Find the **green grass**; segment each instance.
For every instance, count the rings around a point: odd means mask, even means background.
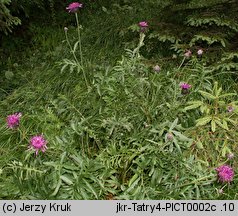
[[[84,67],[90,88],[85,85],[83,74],[76,71],[67,69],[61,72],[63,58],[73,59],[64,38],[63,28],[44,28],[44,31],[34,27],[35,36],[31,45],[22,52],[13,53],[3,67],[7,70],[11,70],[14,75],[2,89],[0,108],[0,192],[0,199],[237,199],[237,138],[237,96],[225,97],[215,116],[234,120],[228,124],[229,130],[217,126],[213,132],[209,122],[196,127],[197,120],[206,116],[206,112],[202,113],[199,108],[184,110],[190,101],[201,101],[208,104],[211,111],[217,106],[211,99],[203,97],[199,91],[212,92],[216,80],[223,88],[222,93],[237,93],[237,84],[231,74],[213,71],[195,56],[179,69],[177,65],[183,60],[179,57],[176,61],[171,59],[163,64],[159,73],[154,72],[152,66],[161,59],[148,60],[141,57],[133,57],[132,52],[123,48],[123,38],[118,37],[118,30],[130,22],[117,16],[113,21],[106,19],[106,14],[97,22],[93,19],[83,28],[82,41],[85,63]],[[48,151],[37,156],[28,149],[30,137],[42,133],[48,142]],[[229,184],[218,182],[215,168],[224,163],[230,164],[235,170],[234,180]],[[12,130],[6,128],[5,117],[16,112],[23,112],[19,128]],[[190,94],[182,95],[179,86],[179,82],[189,82],[192,86]],[[71,26],[68,31],[73,44],[76,40],[75,27]],[[231,102],[236,109],[233,113],[226,113],[226,106]],[[235,159],[228,161],[226,157],[229,150],[235,154]],[[172,141],[167,138],[168,132],[173,134]],[[222,187],[224,194],[218,193]],[[105,28],[111,22],[111,27]]]

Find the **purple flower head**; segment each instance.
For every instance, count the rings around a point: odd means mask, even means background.
[[[187,83],[180,83],[180,85],[179,85],[181,89],[182,94],[184,94],[184,95],[189,93],[189,89],[191,88],[191,85]]]
[[[228,113],[229,112],[233,112],[235,108],[233,106],[229,105],[227,108]]]
[[[83,4],[78,2],[74,2],[70,4],[68,5],[70,6],[66,7],[66,10],[69,10],[67,11],[71,13],[75,13],[79,10],[78,9],[83,7]]]
[[[145,21],[141,21],[140,23],[139,21],[139,26],[142,27],[148,27],[148,23]]]
[[[47,148],[46,143],[47,145],[47,141],[44,139],[43,135],[37,135],[39,136],[35,136],[31,138],[29,148],[34,149],[36,154],[37,155],[38,155],[38,151],[41,150],[42,152],[46,152],[45,151]]]
[[[191,85],[187,83],[180,83],[180,88],[183,89],[190,89],[191,87]]]
[[[203,50],[201,49],[200,48],[197,52],[197,53],[200,57],[203,53]]]
[[[192,53],[190,50],[187,50],[184,54],[185,57],[187,58],[191,57]]]
[[[160,72],[161,69],[159,65],[155,65],[153,69],[154,69],[155,72]]]
[[[140,28],[141,33],[142,32],[145,32],[146,31],[148,27],[148,23],[145,21],[140,21],[142,22],[138,22],[140,23],[138,24]]]
[[[7,120],[6,118],[7,123],[7,127],[13,129],[19,126],[20,119],[22,115],[21,113],[17,113],[7,116]]]
[[[227,165],[222,165],[215,169],[217,171],[218,179],[221,182],[230,182],[232,181],[234,176],[234,172],[231,166]]]

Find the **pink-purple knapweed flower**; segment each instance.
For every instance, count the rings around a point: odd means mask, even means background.
[[[192,53],[190,50],[187,50],[184,54],[185,57],[187,58],[191,57]]]
[[[139,24],[140,30],[141,32],[145,32],[148,27],[148,23],[146,21],[143,21],[139,22],[138,26]]]
[[[148,23],[145,21],[141,21],[140,23],[139,21],[139,26],[142,27],[148,27]]]
[[[187,83],[180,83],[180,88],[183,89],[190,89],[191,87],[191,85]]]
[[[21,113],[17,113],[7,116],[7,120],[6,118],[7,123],[7,127],[13,129],[19,126],[20,120],[20,119],[22,115]]]
[[[197,52],[198,56],[201,56],[203,54],[203,50],[201,49],[200,48]]]
[[[229,112],[233,112],[235,108],[233,106],[229,105],[227,108],[228,113]]]
[[[76,13],[78,10],[78,9],[83,7],[83,4],[78,2],[74,2],[70,4],[69,5],[69,6],[65,8],[69,11],[68,12],[72,13]]]
[[[159,73],[161,69],[159,65],[155,65],[153,69],[154,69],[154,71],[158,73],[158,71]]]
[[[180,83],[180,85],[179,85],[181,89],[182,94],[188,94],[189,92],[190,87],[191,89],[191,85],[187,83]]]
[[[47,148],[46,143],[47,145],[47,141],[44,139],[43,135],[39,135],[35,136],[31,138],[29,148],[33,149],[33,151],[34,149],[37,156],[39,151],[40,149],[42,152],[46,152],[45,151]]]
[[[232,181],[234,176],[234,172],[232,167],[228,165],[222,165],[215,169],[217,171],[218,179],[219,181],[224,183],[225,182],[230,182]]]

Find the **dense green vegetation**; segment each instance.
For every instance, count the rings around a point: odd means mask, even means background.
[[[237,70],[238,66],[237,41],[238,27],[238,1],[218,0],[197,1],[193,0],[167,0],[127,1],[85,0],[82,7],[75,13],[68,13],[66,8],[72,1],[43,0],[29,1],[3,0],[0,4],[0,76],[0,199],[238,199],[237,157],[238,129]],[[37,155],[31,145],[33,136],[42,136],[47,141],[45,153],[39,150]],[[233,170],[234,176],[220,178],[217,168],[225,164]],[[19,125],[10,128],[6,121],[7,116],[21,112]],[[148,27],[142,28],[137,24],[142,21],[148,22]]]

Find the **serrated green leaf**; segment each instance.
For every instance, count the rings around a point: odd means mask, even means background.
[[[223,98],[226,97],[224,98],[231,96],[236,96],[238,94],[234,93],[229,93],[221,95],[220,94],[219,98]]]
[[[219,106],[223,106],[227,103],[225,101],[218,101]]]
[[[59,179],[58,183],[54,191],[51,195],[51,196],[55,196],[58,192],[62,183],[61,179]]]
[[[88,193],[83,189],[85,188],[80,188],[80,194],[83,198],[85,200],[89,200],[89,198]]]
[[[133,175],[133,177],[129,180],[128,185],[130,188],[131,186],[134,182],[135,182],[138,177],[138,174],[137,173]]]
[[[82,160],[81,156],[77,155],[78,156],[74,155],[70,155],[70,158],[72,158],[76,164],[80,166],[81,167],[83,162],[83,158]]]
[[[177,125],[178,121],[178,119],[177,117],[171,125],[169,129],[169,131],[173,130]]]
[[[78,41],[74,44],[73,51],[74,52],[76,52],[77,48],[79,44],[79,41]]]
[[[192,104],[184,108],[185,111],[198,108],[199,107],[203,105],[203,102],[201,101],[193,101],[193,103],[190,103]]]
[[[229,130],[227,123],[224,119],[222,124],[222,122],[221,121],[217,120],[216,120],[215,121],[219,127],[220,127],[226,130]]]
[[[60,163],[62,164],[66,156],[67,152],[63,152],[61,155]]]
[[[177,131],[174,131],[173,129],[172,133],[176,135],[179,139],[179,140],[184,141],[190,141],[192,140],[181,133]]]
[[[223,47],[226,47],[225,41],[223,40],[220,41]]]
[[[212,117],[210,116],[202,118],[201,118],[195,121],[197,122],[196,125],[197,126],[201,126],[205,125],[211,121],[212,119]]]
[[[85,179],[83,179],[83,180],[87,186],[87,187],[94,195],[97,200],[98,198],[98,196],[95,190],[89,182]]]
[[[200,110],[202,114],[203,113],[206,111],[207,114],[207,109],[209,108],[205,105],[201,105],[203,106],[200,106]]]
[[[208,99],[212,99],[213,100],[217,98],[213,95],[207,92],[201,91],[198,92],[204,97]]]
[[[216,130],[216,124],[215,120],[212,120],[211,123],[211,128],[212,132],[215,132]]]
[[[222,88],[220,87],[215,94],[216,94],[216,97],[220,97],[219,96],[222,90]]]
[[[75,171],[73,170],[78,170],[79,168],[75,166],[71,165],[63,165],[64,168],[68,170]]]
[[[198,186],[196,185],[195,184],[196,194],[196,199],[199,200],[201,196],[200,194],[200,190]]]
[[[130,186],[130,188],[129,186],[126,190],[126,192],[129,192],[135,188],[138,184],[141,179],[139,176]]]
[[[180,153],[182,153],[180,146],[178,143],[177,138],[176,140],[174,137],[173,142],[175,146],[179,152]]]
[[[225,157],[226,155],[229,151],[227,147],[228,146],[224,146],[222,149],[222,154],[221,152],[222,157]]]
[[[62,181],[69,185],[72,185],[73,183],[68,177],[64,176],[61,175],[60,178]]]
[[[204,148],[202,142],[200,141],[199,140],[196,144],[196,145],[198,148],[199,149],[203,149]]]
[[[150,178],[151,176],[151,181],[152,185],[154,185],[155,186],[158,179],[158,170],[154,168],[156,167],[153,166],[149,174]]]
[[[102,11],[106,13],[108,13],[108,11],[106,7],[102,6]]]
[[[223,128],[227,130],[229,130],[227,123],[227,121],[223,120]]]
[[[237,125],[237,122],[231,119],[227,118],[226,117],[226,121],[232,123],[233,125]]]

